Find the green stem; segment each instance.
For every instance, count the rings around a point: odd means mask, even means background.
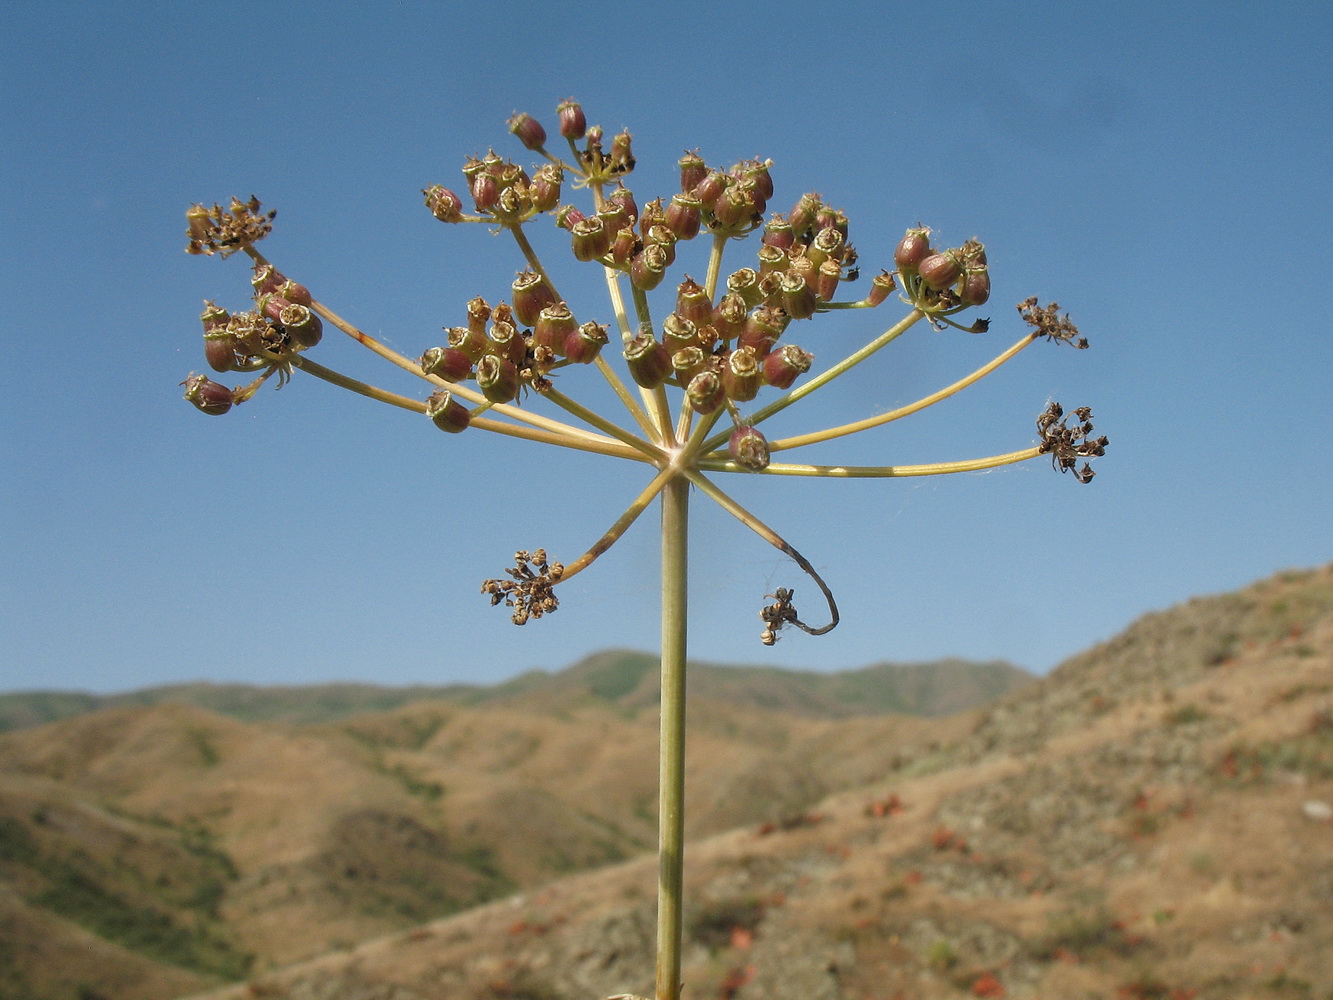
[[[706,294],[710,300],[715,300],[717,283],[720,275],[721,263],[727,237],[721,234],[715,234],[710,252],[704,289]]]
[[[795,402],[818,389],[863,361],[897,338],[925,315],[918,309],[913,309],[906,317],[875,339],[834,366],[799,386],[753,414],[750,420],[751,426],[755,426]],[[704,452],[713,450],[726,440],[726,435],[719,435],[704,444]]]
[[[1039,445],[1020,450],[976,459],[914,465],[882,466],[840,466],[770,463],[759,475],[782,475],[830,478],[897,478],[929,476],[981,471],[1021,462],[1046,454]],[[697,468],[701,470],[757,474],[731,460],[711,457],[698,459]]]
[[[681,988],[681,949],[683,889],[685,714],[687,615],[687,557],[689,481],[679,475],[668,483],[662,493],[662,594],[661,703],[659,761],[659,872],[656,985],[656,1000],[678,1000]]]
[[[879,415],[825,430],[790,437],[771,442],[769,446],[771,452],[817,443],[852,434],[908,416],[955,394],[991,373],[1039,337],[1035,332],[1025,336],[1004,352],[967,376],[948,386],[913,403]]]

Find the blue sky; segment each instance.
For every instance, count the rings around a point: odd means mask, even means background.
[[[1024,332],[1011,304],[1030,295],[1059,300],[1093,343],[1085,353],[1040,343],[964,395],[876,432],[811,449],[809,461],[879,464],[939,461],[1025,448],[1046,401],[1089,405],[1112,446],[1087,487],[1037,461],[986,473],[929,479],[841,482],[727,476],[722,483],[810,558],[839,596],[844,623],[829,636],[757,643],[760,598],[779,585],[814,598],[793,564],[700,497],[692,507],[692,656],[826,669],[948,656],[999,657],[1042,671],[1155,608],[1333,557],[1327,426],[1333,416],[1327,312],[1333,95],[1325,52],[1333,21],[1325,7],[1136,3],[1076,11],[1066,5],[936,4],[871,15],[858,5],[714,4],[27,4],[9,13],[1,50],[0,332],[7,362],[0,371],[0,689],[119,689],[194,679],[269,683],[493,681],[533,667],[558,668],[604,646],[657,646],[657,544],[653,512],[563,593],[560,613],[518,630],[476,592],[523,547],[573,559],[598,537],[646,481],[645,468],[472,432],[447,438],[423,420],[301,377],[220,419],[201,416],[180,399],[179,381],[202,364],[197,317],[203,298],[245,308],[247,265],[182,254],[184,207],[254,192],[281,214],[263,250],[335,310],[414,357],[479,294],[498,300],[522,262],[513,246],[477,227],[443,227],[421,205],[422,186],[458,183],[463,156],[489,148],[530,163],[503,121],[526,109],[554,128],[553,106],[572,94],[609,133],[630,127],[640,165],[631,182],[641,202],[671,192],[680,151],[697,147],[712,165],[771,156],[779,210],[812,188],[847,212],[866,275],[887,264],[905,227],[926,222],[950,245],[975,235],[987,242],[994,288],[987,336],[919,329],[781,418],[781,428],[813,429],[899,406],[967,373]],[[900,306],[814,323],[792,339],[831,363],[898,319]],[[415,382],[333,333],[315,359],[400,392],[424,395]],[[600,277],[568,264],[576,311],[609,320]],[[563,242],[539,226],[539,248],[553,259]],[[730,250],[729,269],[752,262],[752,243]],[[673,271],[703,273],[701,252]]]

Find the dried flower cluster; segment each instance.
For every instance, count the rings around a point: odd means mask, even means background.
[[[275,218],[255,198],[188,210],[188,253],[226,257],[242,251],[254,261],[252,304],[234,315],[209,300],[202,315],[205,359],[214,372],[259,372],[250,384],[231,388],[198,373],[187,377],[185,397],[203,412],[218,415],[247,400],[275,373],[280,385],[299,371],[377,401],[425,416],[445,433],[488,432],[639,463],[651,471],[644,489],[581,557],[565,563],[549,560],[545,549],[519,550],[505,578],[485,581],[481,591],[521,624],[557,610],[556,591],[607,551],[651,504],[661,499],[663,554],[661,882],[659,897],[657,1000],[678,1000],[680,964],[687,517],[691,490],[707,497],[794,561],[816,583],[828,605],[829,623],[811,627],[797,615],[792,588],[777,588],[760,611],[762,642],[771,646],[788,625],[818,636],[839,624],[832,591],[802,554],[714,482],[724,474],[889,478],[981,471],[1049,455],[1054,467],[1086,484],[1094,475],[1086,460],[1104,454],[1107,438],[1092,438],[1091,410],[1050,404],[1037,420],[1039,443],[1001,454],[918,465],[826,466],[776,461],[783,452],[860,433],[906,417],[961,392],[1040,339],[1088,347],[1069,317],[1031,297],[1017,306],[1030,330],[981,367],[915,402],[852,422],[769,441],[760,426],[769,418],[821,390],[923,321],[930,327],[985,333],[990,320],[956,318],[991,298],[987,249],[975,238],[954,247],[936,246],[925,226],[910,227],[862,296],[845,294],[861,274],[846,214],[812,193],[801,196],[786,213],[770,213],[775,194],[771,160],[754,158],[718,168],[691,150],[678,160],[678,191],[642,202],[627,185],[637,163],[630,132],[607,137],[572,99],[557,106],[558,133],[568,152],[552,152],[545,127],[528,113],[511,117],[508,131],[543,161],[530,169],[491,152],[464,161],[461,194],[439,183],[422,190],[432,216],[449,225],[478,225],[511,238],[524,264],[498,302],[475,295],[438,342],[411,359],[357,328],[276,269],[256,248]],[[831,310],[875,310],[896,291],[906,313],[851,354],[814,373],[814,355],[788,336]],[[429,385],[424,399],[403,396],[324,366],[310,357],[327,323]],[[559,248],[605,284],[610,309],[601,311],[559,289],[528,236],[541,221]],[[605,380],[623,412],[617,420],[577,400],[577,371]],[[666,279],[691,240],[708,247],[701,279]],[[728,250],[755,233],[759,237],[752,258],[723,272]],[[567,189],[585,194],[583,207],[566,201]]]
[[[297,368],[373,398],[425,413],[439,429],[455,434],[476,426],[648,463],[660,470],[647,496],[630,508],[630,522],[674,474],[700,485],[710,471],[826,476],[824,467],[779,465],[771,460],[775,452],[862,431],[930,405],[982,377],[1038,337],[1085,347],[1087,342],[1055,303],[1041,309],[1034,296],[1017,307],[1033,332],[984,368],[912,406],[863,421],[770,443],[758,424],[867,358],[919,320],[980,334],[990,327],[987,318],[961,323],[953,317],[990,300],[991,283],[985,246],[973,238],[956,247],[935,246],[927,227],[910,227],[894,249],[893,270],[880,270],[861,298],[838,298],[860,273],[847,215],[812,192],[798,198],[787,213],[768,213],[774,193],[771,160],[754,158],[719,169],[691,150],[678,160],[679,191],[641,204],[625,183],[636,163],[628,131],[607,139],[572,100],[556,109],[567,159],[549,153],[545,128],[529,114],[514,115],[509,131],[546,162],[530,170],[493,152],[464,161],[464,196],[438,183],[423,190],[426,207],[441,222],[481,224],[511,234],[527,264],[510,283],[508,298],[492,303],[477,295],[441,341],[410,362],[339,318],[261,256],[254,245],[271,231],[274,212],[265,212],[257,198],[187,212],[190,254],[246,252],[255,262],[252,308],[233,314],[209,301],[202,314],[206,360],[215,372],[262,372],[254,382],[232,389],[198,374],[186,380],[186,397],[205,413],[220,414],[248,398],[274,373],[282,384]],[[896,288],[910,309],[906,319],[806,385],[814,355],[787,338],[792,327],[833,309],[872,309],[885,303]],[[302,355],[322,338],[322,317],[383,356],[434,384],[425,402],[406,400],[325,368]],[[1086,415],[1074,429],[1048,410],[1039,420],[1040,446],[999,457],[918,467],[838,468],[838,475],[901,476],[989,467],[1043,454],[1085,483],[1092,471],[1073,460],[1103,454],[1106,439],[1092,440]],[[570,255],[603,274],[610,294],[612,323],[577,313],[541,262],[524,228],[545,216],[566,234]],[[518,624],[556,609],[552,587],[580,572],[629,525],[623,517],[610,534],[554,578],[520,560],[509,581],[486,581],[483,592],[513,608]],[[556,387],[555,373],[571,366],[596,366],[619,396],[634,423],[624,427],[583,407]],[[703,282],[682,275],[659,321],[647,296],[661,285],[684,243],[704,237],[712,245]],[[787,543],[709,482],[712,497],[777,547],[794,554]],[[758,232],[754,261],[722,275],[723,251],[731,242]],[[575,425],[538,417],[521,404],[529,390],[575,416]],[[794,619],[781,600],[763,610],[765,643]],[[564,201],[568,177],[593,197],[585,209]],[[605,360],[613,340],[624,362],[625,382]],[[765,390],[785,394],[757,410],[749,409]],[[680,403],[674,411],[667,390],[678,390]]]

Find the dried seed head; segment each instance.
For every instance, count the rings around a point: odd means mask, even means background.
[[[894,256],[895,264],[900,271],[914,272],[921,262],[931,254],[931,249],[929,239],[929,229],[922,227],[907,230],[906,234],[896,247]]]
[[[473,360],[462,350],[454,346],[429,348],[417,362],[425,375],[436,375],[448,382],[459,382],[470,376],[472,372]]]
[[[515,114],[507,121],[508,130],[517,137],[527,149],[534,151],[540,151],[544,146],[547,137],[543,126],[529,114],[520,112]]]
[[[456,223],[462,220],[462,202],[458,195],[449,189],[437,184],[423,190],[425,203],[435,217],[442,222],[451,223]]]
[[[586,116],[580,104],[571,98],[559,104],[557,108],[560,134],[567,139],[576,140],[583,138],[587,128]]]
[[[729,437],[728,450],[734,461],[743,468],[752,471],[760,471],[768,466],[770,459],[769,447],[765,436],[757,428],[742,425],[735,428]]]
[[[1053,302],[1044,308],[1037,306],[1038,299],[1034,296],[1018,304],[1017,308],[1025,321],[1034,327],[1037,334],[1058,342],[1071,344],[1080,349],[1087,349],[1088,341],[1080,335],[1078,329],[1069,319],[1068,315],[1059,313],[1059,303]]]
[[[765,380],[768,384],[781,390],[789,389],[799,375],[808,371],[813,361],[813,355],[794,345],[786,345],[769,353],[764,359],[763,368]]]
[[[672,373],[671,355],[665,346],[658,341],[649,333],[643,333],[632,339],[625,347],[624,353],[631,376],[637,385],[643,388],[652,389],[662,384]]]
[[[448,433],[460,433],[468,427],[470,420],[470,414],[467,408],[454,399],[448,390],[439,390],[426,400],[426,414],[438,428]]]
[[[200,374],[192,374],[181,384],[185,386],[184,398],[188,400],[202,412],[211,415],[220,415],[229,411],[233,404],[233,390]]]

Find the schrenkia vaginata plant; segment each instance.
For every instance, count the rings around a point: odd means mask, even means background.
[[[221,414],[246,401],[275,374],[279,387],[299,371],[392,406],[425,415],[446,433],[490,432],[641,463],[651,469],[647,486],[589,550],[568,564],[550,560],[543,549],[518,551],[506,578],[485,581],[481,591],[521,624],[557,610],[556,588],[583,571],[616,542],[654,500],[661,497],[662,665],[657,999],[677,1000],[680,984],[684,780],[687,514],[691,486],[795,561],[822,592],[828,621],[816,627],[801,620],[791,588],[778,588],[761,611],[763,643],[772,645],[787,625],[817,635],[838,625],[838,610],[829,587],[795,547],[715,484],[716,474],[890,478],[986,470],[1044,456],[1085,484],[1094,476],[1085,459],[1103,454],[1108,439],[1094,436],[1088,407],[1066,412],[1052,401],[1036,419],[1038,443],[1007,453],[933,464],[860,466],[773,462],[774,454],[880,427],[945,400],[993,372],[1040,338],[1085,349],[1087,342],[1055,303],[1042,307],[1034,296],[1017,305],[1027,331],[989,362],[918,401],[861,420],[769,441],[760,428],[768,419],[830,384],[924,320],[929,326],[982,334],[989,320],[959,321],[960,313],[988,302],[990,287],[986,249],[975,238],[953,248],[933,247],[929,228],[909,228],[894,252],[894,271],[880,270],[860,299],[841,294],[858,279],[857,253],[848,239],[848,218],[813,193],[801,196],[789,213],[764,217],[773,192],[769,160],[746,160],[723,171],[689,151],[679,161],[680,192],[640,204],[624,183],[636,164],[628,131],[607,139],[572,99],[556,109],[567,153],[550,151],[544,127],[527,113],[509,119],[509,132],[545,162],[531,172],[492,152],[464,163],[471,211],[457,193],[437,184],[424,190],[425,204],[442,223],[479,225],[512,237],[527,266],[513,280],[508,302],[468,301],[465,323],[447,328],[445,341],[411,360],[357,328],[268,261],[256,248],[275,218],[254,199],[188,209],[188,253],[227,256],[240,251],[253,260],[253,308],[234,313],[207,301],[202,316],[206,361],[217,372],[257,372],[250,384],[229,388],[200,373],[188,376],[185,397],[207,414]],[[907,314],[859,349],[811,377],[813,356],[788,338],[822,313],[881,306],[896,289]],[[547,218],[566,231],[571,254],[603,275],[610,302],[609,324],[575,310],[534,249],[526,228]],[[311,360],[326,322],[434,389],[424,400],[392,393]],[[711,246],[702,284],[684,275],[655,319],[648,294],[663,283],[681,243],[701,237]],[[620,423],[575,399],[576,368],[594,368],[624,410]],[[723,276],[724,251],[755,232],[761,234],[755,260]],[[561,201],[565,183],[591,196],[583,209]],[[565,412],[563,420],[534,411],[538,398]],[[624,373],[607,358],[619,353]]]

